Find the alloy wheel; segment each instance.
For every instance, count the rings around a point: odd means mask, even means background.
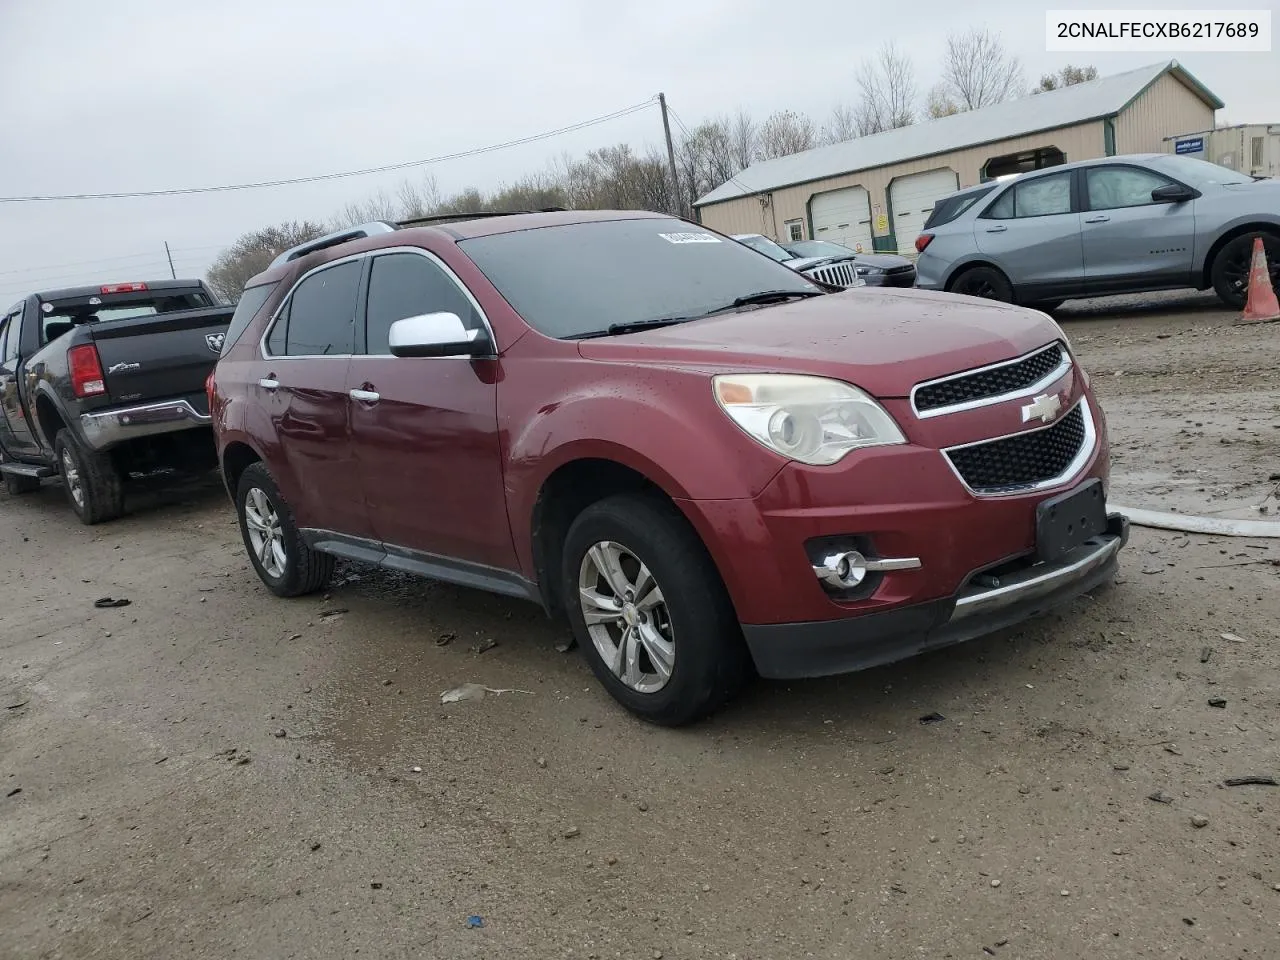
[[[84,490],[79,471],[69,449],[64,448],[61,455],[61,464],[65,484],[77,508],[84,509]]]
[[[261,488],[253,487],[247,491],[244,506],[245,523],[252,551],[265,572],[274,579],[279,579],[285,574],[286,556],[280,516],[266,493]]]
[[[578,586],[582,613],[593,644],[605,664],[622,683],[636,692],[650,694],[661,691],[670,680],[675,664],[676,651],[674,632],[662,589],[647,566],[625,546],[612,541],[600,541],[587,550],[581,561]]]

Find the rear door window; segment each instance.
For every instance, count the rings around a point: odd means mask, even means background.
[[[484,325],[471,301],[450,274],[430,258],[414,253],[394,253],[375,257],[372,264],[366,310],[366,352],[370,355],[386,355],[390,353],[388,343],[390,326],[398,320],[430,313],[447,312],[457,314],[468,329],[479,329]]]
[[[364,260],[353,260],[325,268],[305,278],[292,292],[284,319],[284,354],[293,357],[350,355],[354,347],[354,327],[356,300]],[[275,353],[273,337],[268,345]]]
[[[1004,192],[983,214],[984,219],[1016,219],[1072,213],[1071,188],[1072,172],[1068,171],[1018,182]]]

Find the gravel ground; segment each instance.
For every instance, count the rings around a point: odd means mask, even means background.
[[[529,605],[350,567],[327,599],[272,600],[248,570],[231,511],[215,481],[141,499],[128,518],[96,529],[77,524],[56,485],[0,506],[0,956],[18,958],[554,957],[595,958],[1272,957],[1280,940],[1280,787],[1222,785],[1225,778],[1280,774],[1280,543],[1137,530],[1115,586],[1022,628],[887,668],[826,681],[760,685],[712,722],[675,732],[636,723],[601,692],[578,655],[556,652],[565,634]],[[1066,304],[1058,315],[1097,380],[1116,445],[1115,497],[1137,506],[1257,516],[1274,498],[1280,462],[1280,395],[1274,373],[1280,325],[1239,327],[1202,296]],[[440,692],[468,680],[515,691],[443,707]],[[122,609],[94,609],[102,596],[130,599]]]

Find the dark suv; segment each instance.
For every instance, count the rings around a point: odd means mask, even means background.
[[[480,218],[401,229],[380,222],[323,238],[284,254],[246,287],[208,391],[221,462],[254,567],[270,590],[285,597],[322,589],[339,556],[526,598],[567,616],[596,675],[619,702],[656,723],[680,724],[716,708],[749,673],[800,678],[858,669],[976,636],[1063,602],[1112,578],[1127,531],[1123,519],[1104,510],[1108,455],[1105,420],[1060,327],[1039,311],[943,294],[878,289],[834,292],[722,235],[671,217],[636,212],[557,212]]]

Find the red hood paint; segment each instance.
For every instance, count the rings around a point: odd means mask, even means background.
[[[837,294],[717,316],[645,332],[581,341],[579,348],[583,358],[609,362],[693,366],[749,372],[804,373],[846,380],[878,397],[906,397],[915,383],[1021,355],[1062,336],[1058,327],[1040,313],[1024,308],[952,294],[913,290],[859,289]]]

